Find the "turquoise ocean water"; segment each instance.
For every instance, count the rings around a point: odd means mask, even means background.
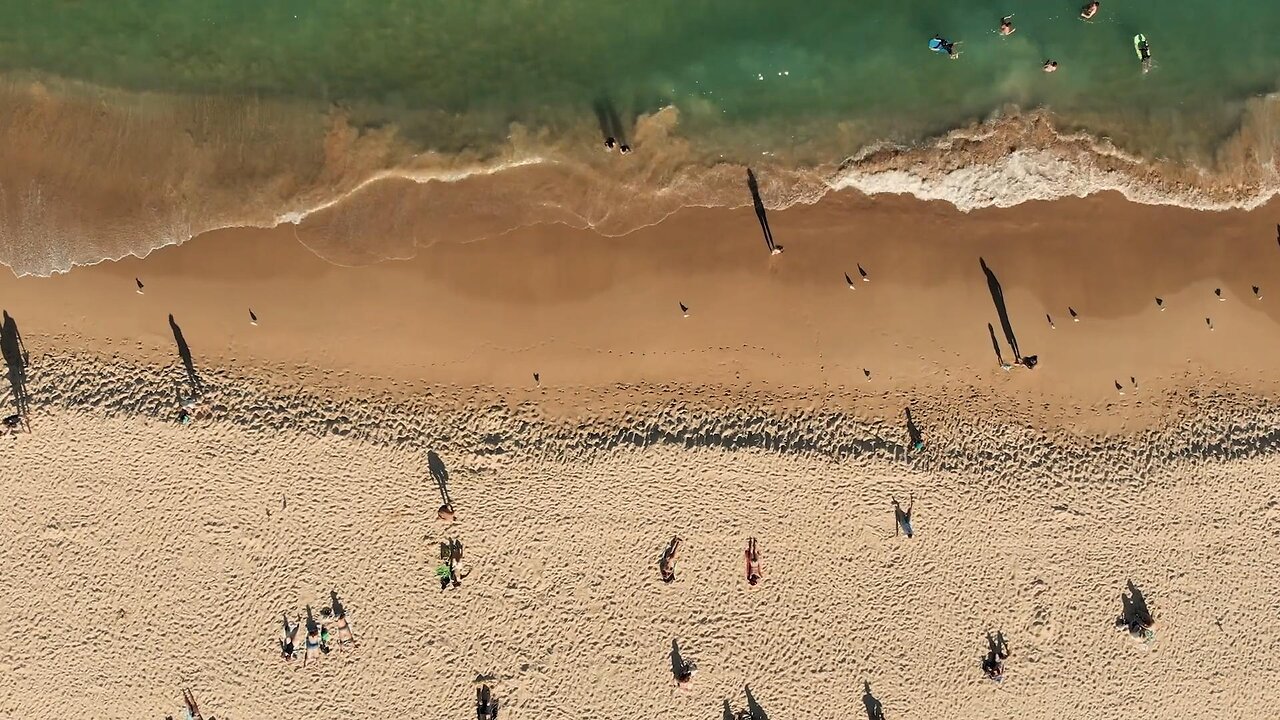
[[[1079,0],[899,0],[895,2],[738,0],[273,0],[49,0],[3,0],[0,4],[0,68],[48,73],[126,89],[266,95],[351,103],[405,117],[421,112],[466,115],[469,122],[417,129],[420,141],[442,149],[501,140],[510,121],[554,128],[588,114],[594,101],[607,97],[625,117],[672,104],[682,109],[682,131],[712,143],[719,129],[739,130],[717,152],[749,154],[817,142],[814,151],[835,122],[854,123],[862,136],[913,139],[987,116],[1001,106],[1050,107],[1068,123],[1116,134],[1135,150],[1197,158],[1238,123],[1242,100],[1273,91],[1280,76],[1280,4],[1241,0],[1107,0],[1094,22],[1079,20]],[[927,51],[926,42],[936,32],[960,43],[961,59],[953,62]],[[1131,40],[1140,31],[1154,48],[1155,70],[1143,76]],[[1018,30],[1012,37],[994,33],[1000,17],[1011,12]],[[1047,57],[1062,64],[1055,76],[1039,71]]]

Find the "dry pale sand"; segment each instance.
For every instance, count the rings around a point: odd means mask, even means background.
[[[0,717],[177,717],[184,686],[218,719],[469,717],[477,680],[489,678],[505,718],[717,718],[745,706],[748,685],[760,718],[862,718],[865,681],[890,719],[1275,717],[1280,714],[1280,650],[1277,344],[1280,261],[1270,209],[1221,215],[1133,206],[1109,196],[961,215],[940,205],[848,195],[770,216],[783,256],[768,257],[751,211],[690,211],[621,239],[544,226],[477,243],[426,247],[409,260],[340,268],[309,237],[310,227],[216,233],[151,255],[49,278],[0,279],[0,303],[23,334],[32,433],[0,439],[5,494],[3,559],[9,640],[0,647]],[[325,606],[331,589],[342,597],[360,643],[302,667],[278,659],[279,617]],[[998,274],[1022,352],[1040,356],[1036,370],[998,368],[985,324],[1003,336],[978,256]],[[173,420],[188,381],[166,316],[174,314],[207,394],[210,414],[185,427]],[[1128,580],[1142,589],[1159,625],[1149,648],[1113,628]],[[440,541],[461,539],[470,573],[461,587],[442,592],[433,575]],[[1003,684],[986,681],[979,668],[987,631],[1003,630],[1012,651]],[[439,495],[426,467],[429,450],[444,458],[458,521],[437,521]],[[889,497],[915,497],[916,538],[894,537]],[[675,584],[661,583],[655,562],[674,533],[685,539]],[[759,537],[766,580],[754,589],[743,580],[742,544]],[[669,659],[673,639],[700,670],[689,689],[676,689]],[[911,453],[901,411],[909,405],[927,445]]]

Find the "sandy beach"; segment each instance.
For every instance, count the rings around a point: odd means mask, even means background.
[[[184,687],[217,719],[471,717],[478,683],[491,685],[503,718],[731,718],[751,700],[753,719],[866,717],[878,701],[887,719],[1272,717],[1280,713],[1277,583],[1280,269],[1276,202],[1252,211],[1209,212],[1132,204],[1113,193],[962,213],[946,203],[844,192],[767,215],[781,254],[770,256],[751,207],[688,209],[618,238],[556,224],[533,225],[468,243],[433,238],[489,236],[460,217],[447,233],[412,216],[389,217],[387,227],[420,228],[429,241],[386,232],[382,247],[336,245],[335,216],[316,212],[297,226],[211,231],[183,244],[46,278],[0,276],[0,303],[29,358],[22,372],[31,432],[0,439],[7,505],[3,549],[11,639],[0,650],[0,716],[179,717]],[[341,597],[358,643],[307,661],[280,659],[281,620],[329,607],[331,590]],[[1154,642],[1140,643],[1114,626],[1128,582],[1140,589],[1156,621]],[[462,586],[441,591],[433,571],[449,538],[465,544]],[[1002,683],[982,676],[987,633],[1001,631],[1010,645]],[[441,457],[457,518],[443,523],[427,453]],[[1000,367],[1016,360],[982,263],[992,272],[1019,349],[1036,367]],[[660,581],[657,560],[673,534],[684,538],[674,583]],[[890,498],[914,499],[914,538],[896,536]],[[749,588],[742,553],[747,537],[759,539],[765,580]],[[686,688],[672,679],[672,640],[699,671]],[[192,423],[176,421],[182,398],[204,398]],[[0,402],[15,403],[12,364]],[[906,409],[924,441],[914,449]],[[392,205],[356,209],[371,218]]]

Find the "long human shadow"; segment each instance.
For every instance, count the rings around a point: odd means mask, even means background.
[[[760,194],[758,182],[752,170],[747,168],[748,186],[752,196],[754,208],[768,249],[772,254],[778,247],[774,241],[768,220],[766,210]]]
[[[980,265],[986,277],[991,295],[999,316],[1006,339],[1013,353],[1015,362],[1021,362],[1022,356],[1012,327],[1004,297],[1002,287],[994,272],[989,268],[984,259],[980,257]]]
[[[682,656],[677,640],[673,638],[670,655],[670,658],[673,676],[678,680],[687,673],[688,662]]]
[[[1001,367],[1006,367],[1006,364],[1003,358],[1001,349],[999,345],[997,337],[996,338],[992,324],[988,323],[989,332],[993,347],[999,363]]]
[[[864,681],[864,692],[862,699],[868,720],[884,720],[884,714],[882,704],[872,693],[869,682]]]
[[[1139,624],[1145,626],[1149,626],[1153,620],[1143,593],[1130,579],[1126,584],[1130,595],[1121,594],[1122,606],[1122,619],[1126,625]]]
[[[186,371],[193,396],[201,395],[202,387],[202,382],[195,368],[191,352],[181,329],[171,313],[168,319],[178,350]]]
[[[442,499],[442,509],[452,509],[451,497],[448,488],[448,471],[443,461],[435,451],[429,451],[427,456],[429,472],[436,483]]]
[[[18,414],[26,416],[28,404],[26,369],[29,363],[29,356],[24,345],[15,319],[4,310],[3,315],[3,323],[0,327],[0,352],[4,359],[13,399]]]
[[[768,720],[768,716],[756,700],[751,691],[749,686],[744,686],[745,695],[747,704],[747,709],[750,720]]]
[[[599,128],[605,141],[612,140],[621,145],[626,145],[625,131],[616,107],[608,97],[600,97],[594,101],[593,106]]]
[[[905,411],[906,424],[912,449],[919,450],[923,448],[924,444],[922,433],[919,428],[914,422],[910,408],[906,408]]]

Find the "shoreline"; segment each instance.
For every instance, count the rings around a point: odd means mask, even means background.
[[[144,367],[169,366],[177,358],[166,316],[172,312],[193,349],[196,365],[267,377],[285,387],[304,377],[356,392],[410,394],[432,387],[482,387],[520,400],[551,390],[623,387],[721,388],[793,396],[801,406],[838,396],[876,418],[897,417],[904,397],[952,394],[957,388],[1033,406],[1034,423],[1106,430],[1160,418],[1177,404],[1163,401],[1197,387],[1244,388],[1265,401],[1280,397],[1280,375],[1268,356],[1280,309],[1267,293],[1280,285],[1280,251],[1274,244],[1271,206],[1252,212],[1205,213],[1131,204],[1114,195],[961,213],[948,205],[844,192],[823,203],[768,214],[784,253],[770,258],[750,210],[692,209],[618,239],[556,226],[534,226],[475,243],[434,243],[408,259],[345,267],[321,259],[336,250],[309,226],[221,231],[135,259],[105,263],[50,278],[0,278],[0,292],[34,354],[99,354]],[[980,257],[998,274],[1023,354],[1040,356],[1036,370],[1000,371],[985,325],[1003,333],[979,264]],[[146,294],[135,293],[134,277],[144,281]]]
[[[392,124],[359,125],[353,111],[254,99],[132,94],[53,80],[49,83],[9,80],[0,91],[9,108],[0,115],[0,165],[0,261],[19,274],[47,275],[112,259],[146,255],[156,249],[239,227],[324,226],[344,252],[327,258],[343,265],[407,256],[434,242],[483,240],[531,226],[552,223],[616,238],[662,222],[686,209],[741,208],[749,203],[741,158],[714,157],[681,132],[681,114],[672,106],[636,119],[630,141],[637,151],[623,158],[600,150],[598,132],[589,121],[553,137],[546,131],[514,125],[502,145],[450,155],[423,150]],[[833,133],[827,164],[791,164],[785,153],[765,152],[754,164],[766,206],[772,210],[824,203],[842,191],[946,201],[963,212],[1117,192],[1136,203],[1219,211],[1265,208],[1280,191],[1280,159],[1273,150],[1280,135],[1280,97],[1274,94],[1245,100],[1238,129],[1218,143],[1211,169],[1123,150],[1104,135],[1062,129],[1051,110],[996,109],[984,120],[911,143],[854,141],[846,129]],[[388,249],[386,236],[401,236],[404,242]],[[51,136],[63,147],[50,153]]]

